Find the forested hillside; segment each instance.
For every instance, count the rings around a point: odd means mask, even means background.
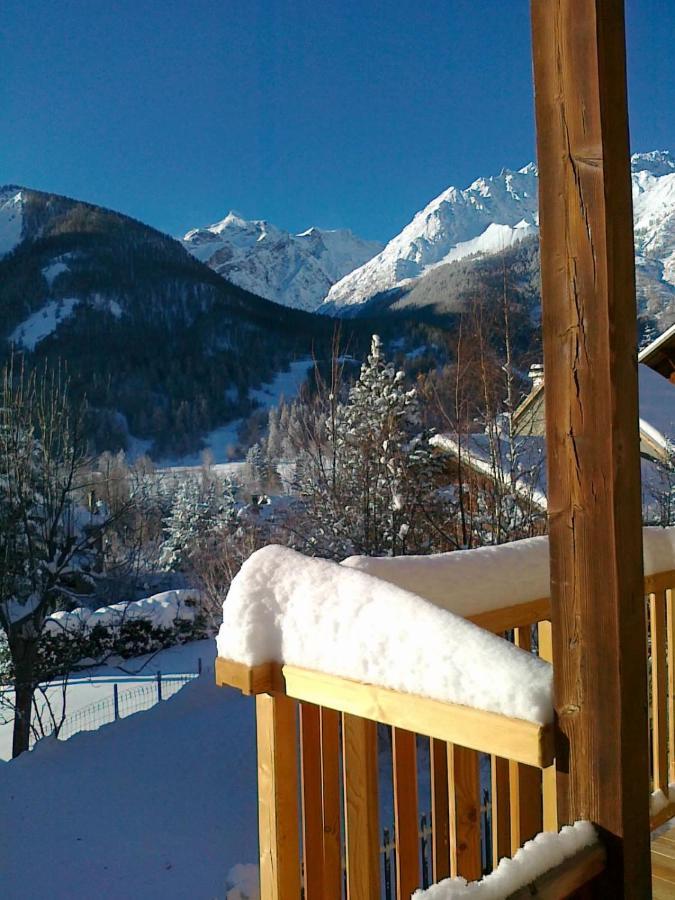
[[[333,322],[270,303],[231,284],[189,255],[179,242],[124,215],[65,197],[14,187],[2,193],[18,195],[22,222],[19,243],[0,262],[0,354],[21,351],[32,363],[65,361],[71,378],[73,395],[86,398],[90,409],[90,433],[96,449],[126,447],[130,435],[153,442],[154,453],[180,453],[197,447],[200,434],[253,409],[248,390],[271,378],[296,357],[322,352],[332,336]]]

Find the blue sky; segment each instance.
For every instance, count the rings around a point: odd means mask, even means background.
[[[4,0],[0,9],[0,112],[4,139],[0,143],[0,183],[16,183],[73,196],[117,209],[174,234],[222,218],[232,207],[248,218],[265,218],[285,228],[349,227],[364,236],[386,239],[402,228],[416,210],[450,184],[463,187],[479,175],[521,166],[534,156],[528,0],[389,0]],[[675,64],[671,42],[675,29],[675,4],[670,0],[629,0],[627,7],[632,141],[635,149],[675,148]]]

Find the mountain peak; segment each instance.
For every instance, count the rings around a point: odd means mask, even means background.
[[[634,173],[642,172],[646,171],[655,177],[660,177],[675,172],[675,160],[669,150],[657,150],[649,152],[636,153],[631,156],[631,168]]]
[[[298,234],[292,234],[264,220],[247,220],[232,210],[223,220],[206,228],[190,230],[184,237],[183,244],[188,251],[233,283],[261,296],[281,304],[305,310],[314,310],[322,302],[333,283],[361,265],[382,249],[381,243],[361,239],[347,229],[323,230],[314,226]]]

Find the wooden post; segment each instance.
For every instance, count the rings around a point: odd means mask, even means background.
[[[300,868],[296,734],[296,703],[283,695],[260,694],[256,698],[260,864],[260,900],[293,900],[300,897]]]
[[[608,849],[608,879],[602,897],[650,897],[648,792],[647,697],[642,559],[636,356],[636,309],[626,84],[624,13],[622,0],[531,0],[538,155],[540,171],[540,213],[553,639],[556,706],[559,727],[557,743],[558,809],[560,824],[583,818],[597,823]]]

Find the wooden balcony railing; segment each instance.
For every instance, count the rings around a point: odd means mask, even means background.
[[[385,725],[391,729],[391,788],[393,796],[396,898],[406,898],[422,884],[419,858],[419,747],[428,757],[431,810],[431,853],[433,882],[455,874],[474,881],[486,873],[481,850],[487,839],[481,808],[488,765],[492,867],[542,830],[558,830],[553,728],[288,665],[270,663],[252,668],[219,657],[216,664],[216,681],[256,696],[261,886],[262,900],[294,900],[303,894],[305,900],[341,900],[346,879],[346,895],[352,900],[381,898],[380,815],[378,766],[389,743],[377,740]],[[653,790],[663,792],[653,799],[652,829],[675,815],[675,804],[668,801],[668,782],[675,782],[675,570],[644,579],[649,627],[646,643],[650,664],[650,729]],[[472,621],[551,661],[550,600],[546,598],[476,616]],[[567,896],[602,869],[602,853],[585,853],[580,861],[559,868]]]

